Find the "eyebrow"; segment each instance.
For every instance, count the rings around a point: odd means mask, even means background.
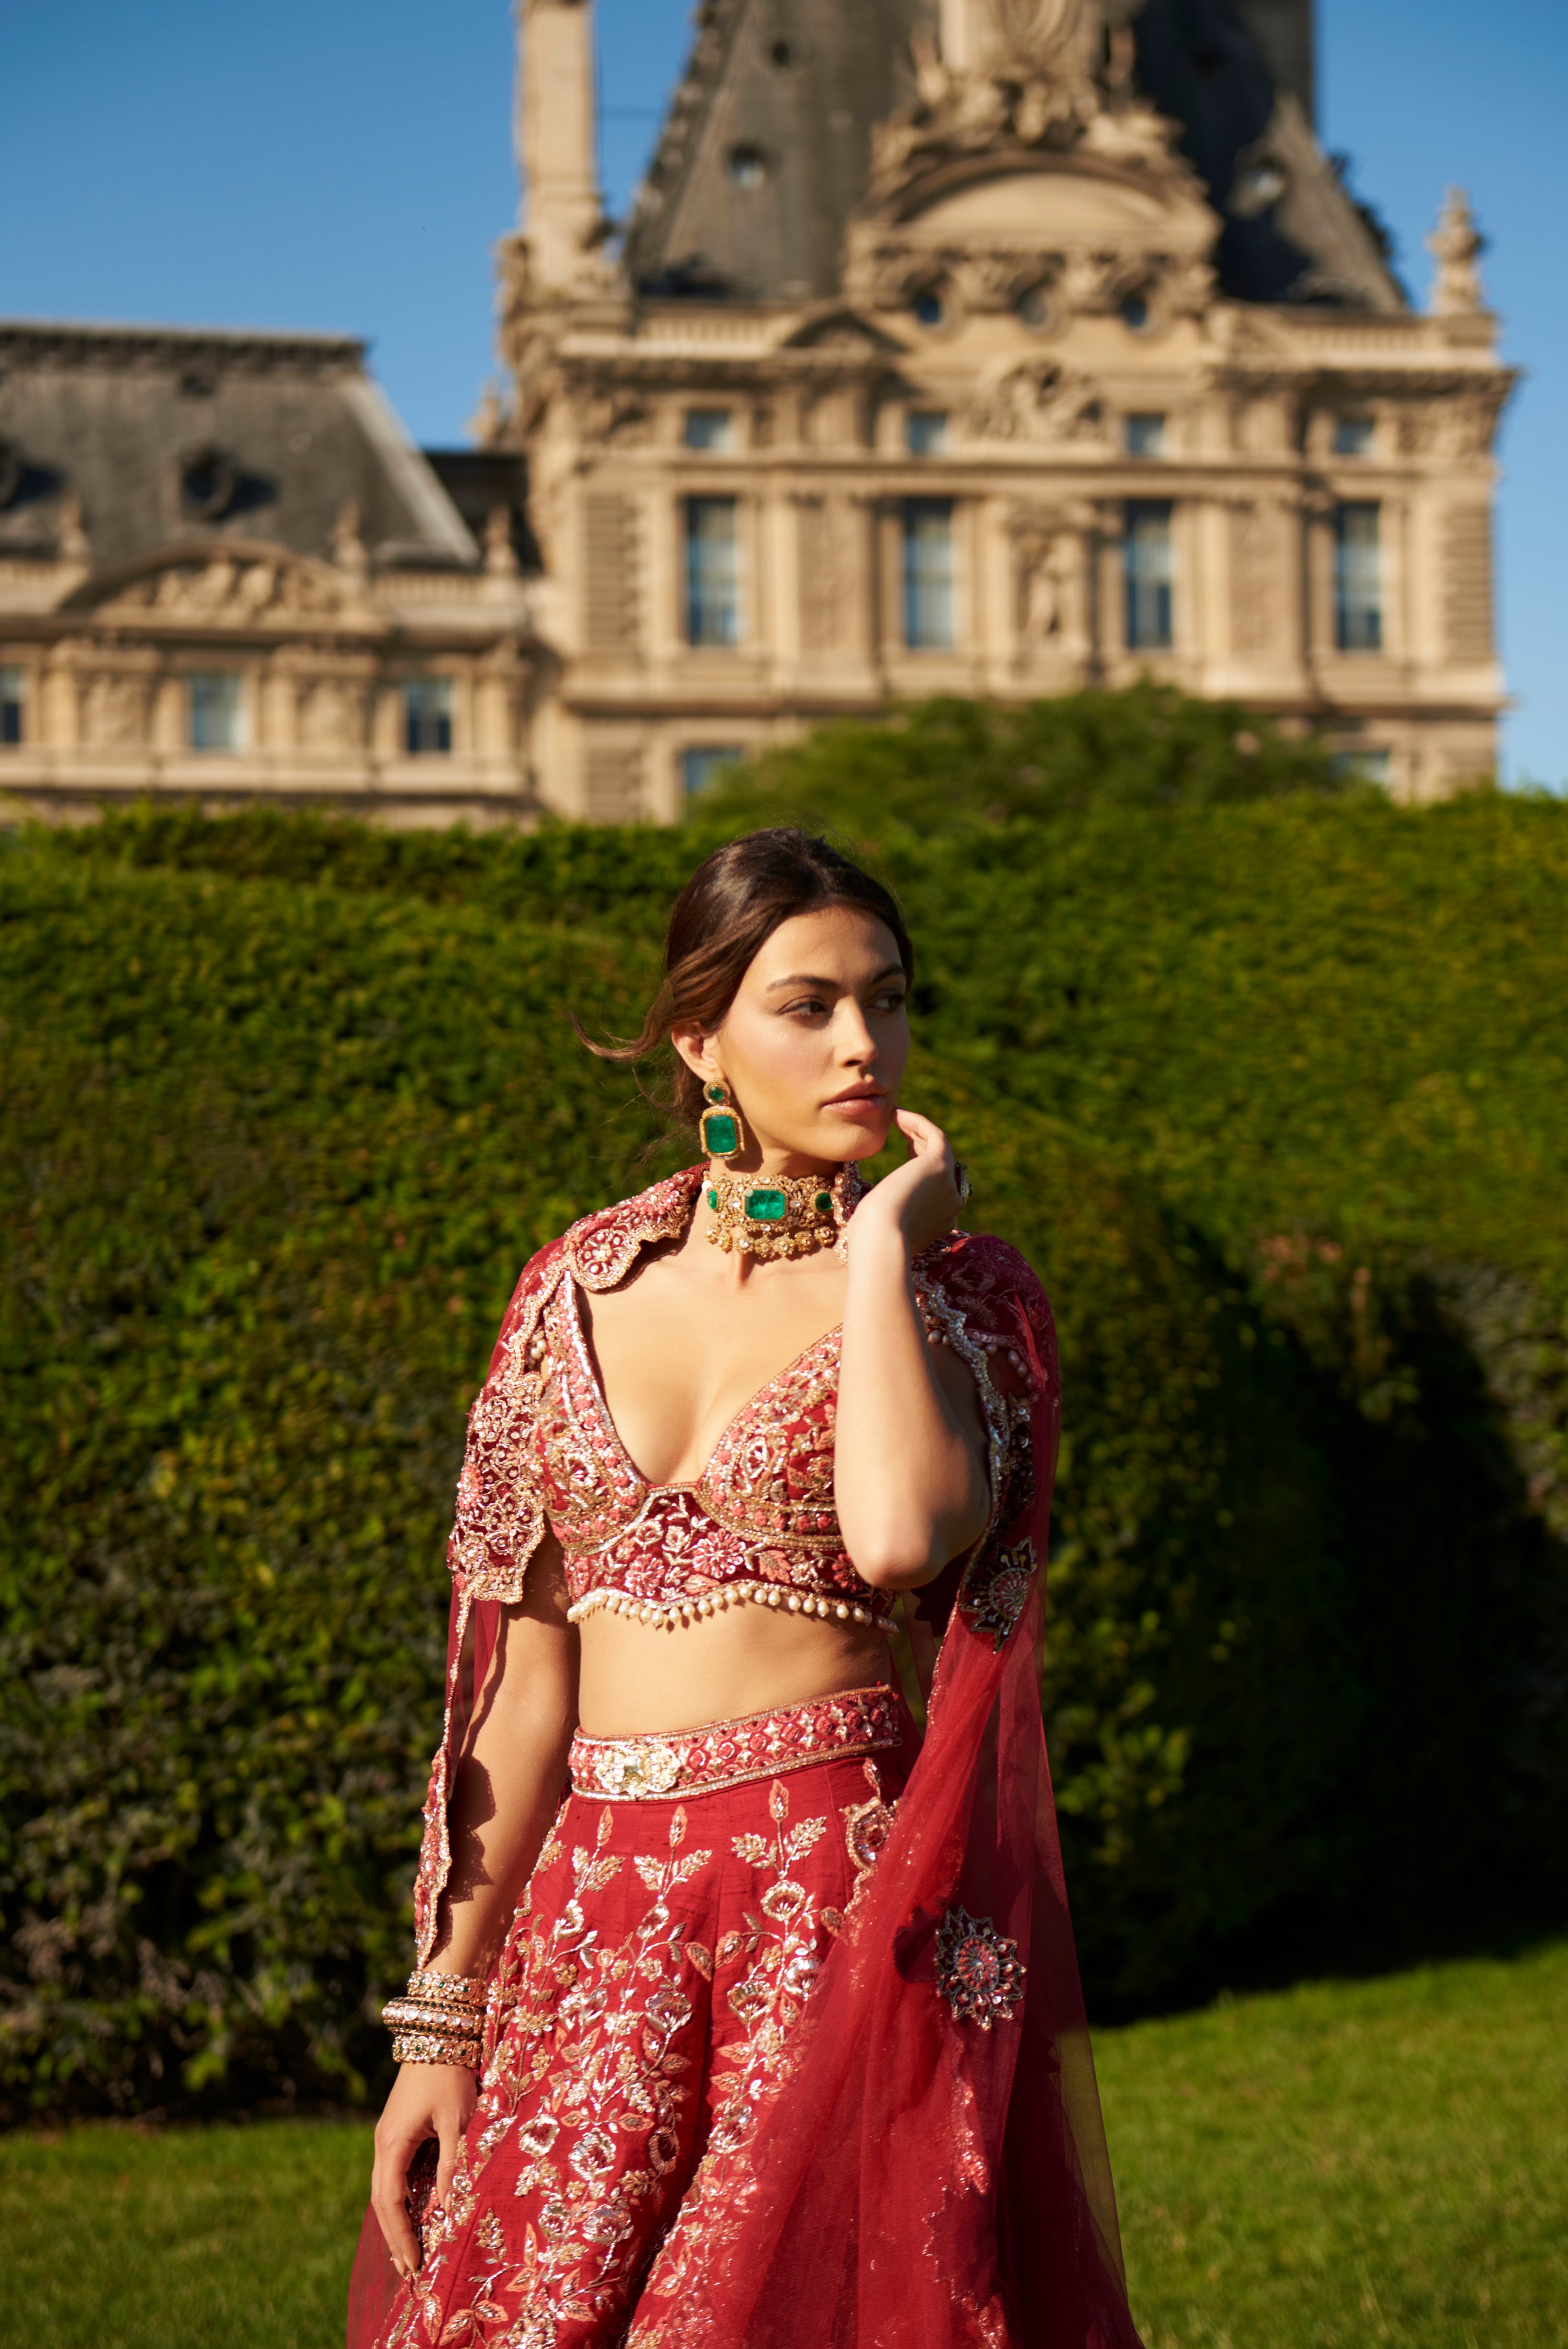
[[[781,988],[813,987],[827,991],[835,991],[839,982],[820,975],[796,974],[769,982],[767,990],[770,992]],[[874,975],[871,984],[876,984],[891,977],[904,978],[902,963],[890,963]]]

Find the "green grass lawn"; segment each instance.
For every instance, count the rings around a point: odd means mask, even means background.
[[[1511,1961],[1456,1963],[1370,1983],[1315,1985],[1101,2034],[1097,2044],[1135,2304],[1151,2349],[1568,2349],[1568,1943]],[[0,2139],[0,2225],[7,2287],[0,2297],[0,2349],[335,2349],[369,2161],[368,2127],[352,2123],[268,2122],[160,2133],[108,2127]]]

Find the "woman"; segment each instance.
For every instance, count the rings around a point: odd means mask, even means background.
[[[524,1270],[472,1417],[449,1557],[455,1586],[447,1729],[433,1773],[416,1899],[418,1970],[388,2013],[402,2066],[377,2133],[373,2196],[350,2305],[351,2349],[765,2349],[1126,2348],[1133,2344],[1063,1890],[1037,1693],[1037,1583],[1057,1436],[1056,1368],[1049,1308],[1025,1262],[1003,1244],[954,1230],[966,1184],[937,1127],[900,1104],[914,953],[891,894],[821,841],[783,828],[753,833],[708,857],[673,910],[663,988],[626,1060],[674,1045],[677,1109],[699,1125],[706,1163],[577,1224]],[[887,1638],[901,1594],[914,1654],[934,1667],[923,1746],[903,1699]],[[898,1127],[910,1155],[868,1192],[856,1171]]]

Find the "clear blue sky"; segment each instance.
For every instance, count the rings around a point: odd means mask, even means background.
[[[276,0],[264,7],[172,0],[0,0],[0,49],[9,97],[0,144],[0,316],[314,327],[366,334],[381,378],[414,434],[428,442],[457,442],[491,360],[490,245],[516,211],[510,138],[511,29],[507,0]],[[1406,278],[1424,295],[1429,268],[1422,243],[1448,181],[1466,183],[1493,245],[1486,269],[1511,359],[1527,372],[1505,429],[1501,545],[1503,641],[1517,711],[1509,728],[1509,774],[1568,784],[1568,577],[1559,546],[1568,491],[1568,320],[1561,224],[1568,213],[1568,4],[1548,0],[1319,0],[1320,128],[1326,144],[1354,158],[1356,183],[1394,230]],[[686,0],[599,0],[605,175],[613,204],[624,204],[688,38]]]

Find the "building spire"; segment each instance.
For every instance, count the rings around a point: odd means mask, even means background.
[[[1425,241],[1437,264],[1430,298],[1430,309],[1438,316],[1478,315],[1486,311],[1486,301],[1477,262],[1486,243],[1475,222],[1465,190],[1449,186],[1437,228]]]
[[[569,290],[592,271],[605,229],[598,166],[593,0],[518,0],[519,48],[516,104],[516,147],[522,184],[521,227],[527,235],[532,280],[542,291]]]

